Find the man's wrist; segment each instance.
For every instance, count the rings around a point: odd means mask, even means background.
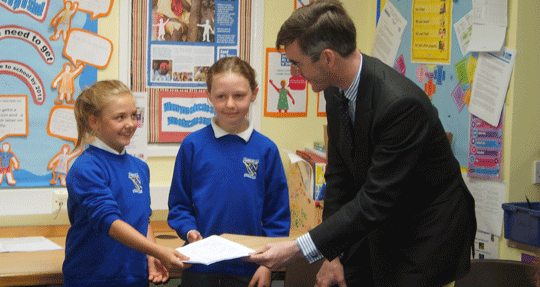
[[[296,239],[297,244],[302,253],[305,258],[310,264],[317,261],[322,258],[324,257],[321,252],[317,249],[309,233],[306,233]]]

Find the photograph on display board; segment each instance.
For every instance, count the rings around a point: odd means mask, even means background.
[[[147,87],[181,88],[186,89],[203,89],[207,86],[205,72],[217,59],[228,56],[239,56],[240,1],[210,0],[153,0],[148,7],[148,24],[147,28],[148,40]]]

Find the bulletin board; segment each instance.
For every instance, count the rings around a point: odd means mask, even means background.
[[[131,67],[133,92],[148,92],[149,124],[148,143],[180,143],[186,135],[207,125],[214,114],[212,109],[205,100],[201,100],[201,93],[205,93],[206,85],[206,70],[221,57],[230,56],[237,56],[248,62],[250,58],[251,26],[251,0],[210,0],[206,1],[196,0],[134,0],[132,5],[133,13]],[[157,60],[159,65],[165,62],[170,71],[170,78],[166,76],[156,80],[152,79],[153,65]],[[173,104],[180,107],[173,121],[163,121],[164,104]],[[160,35],[160,25],[166,22],[164,35]],[[202,119],[195,126],[190,123],[193,118]],[[177,99],[169,102],[162,101],[164,98]],[[190,17],[192,13],[196,13],[195,22]],[[175,127],[167,126],[169,122]],[[206,23],[212,26],[205,28]]]
[[[65,186],[65,177],[71,161],[79,154],[81,150],[74,150],[77,138],[77,133],[73,110],[74,101],[76,97],[85,86],[91,86],[97,79],[97,69],[107,67],[113,48],[111,41],[97,34],[98,18],[107,17],[114,1],[48,1],[43,1],[0,1],[0,48],[2,56],[0,60],[0,189],[14,187],[42,187]]]
[[[386,2],[391,2],[407,22],[394,64],[395,69],[413,81],[426,92],[433,104],[438,110],[441,121],[445,130],[453,134],[453,140],[452,147],[454,154],[462,167],[467,167],[469,155],[469,126],[470,116],[466,100],[471,91],[471,84],[465,81],[462,72],[466,74],[476,61],[477,53],[462,54],[454,28],[454,24],[467,15],[473,9],[471,0],[463,1],[422,1],[422,4],[430,5],[438,13],[450,13],[451,23],[444,23],[445,27],[451,27],[450,31],[445,29],[445,34],[438,34],[442,38],[446,39],[448,44],[440,50],[438,46],[436,50],[442,57],[434,62],[418,60],[424,55],[429,55],[425,51],[416,48],[414,41],[421,41],[413,36],[415,27],[414,22],[422,21],[418,16],[414,17],[413,7],[418,1],[379,0],[378,20]],[[440,27],[430,27],[435,33],[439,33]],[[443,7],[444,2],[449,2]],[[418,51],[424,53],[419,55]]]

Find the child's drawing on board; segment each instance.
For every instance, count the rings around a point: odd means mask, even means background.
[[[274,84],[272,80],[269,80],[270,84],[274,87],[279,94],[277,109],[281,114],[282,110],[286,113],[289,109],[289,105],[288,103],[287,96],[289,96],[291,100],[293,105],[295,104],[295,100],[294,99],[290,93],[286,88],[286,82],[285,80],[281,80],[281,88],[279,88]]]

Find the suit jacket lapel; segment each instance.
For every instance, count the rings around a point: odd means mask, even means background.
[[[377,85],[377,81],[373,74],[373,63],[372,59],[364,54],[362,54],[363,58],[363,62],[359,85],[357,94],[355,115],[354,134],[354,154],[350,157],[351,163],[354,162],[353,166],[357,169],[366,169],[369,167],[371,160],[371,156],[373,153],[373,146],[370,141],[372,120],[372,103],[375,91],[374,86]]]

